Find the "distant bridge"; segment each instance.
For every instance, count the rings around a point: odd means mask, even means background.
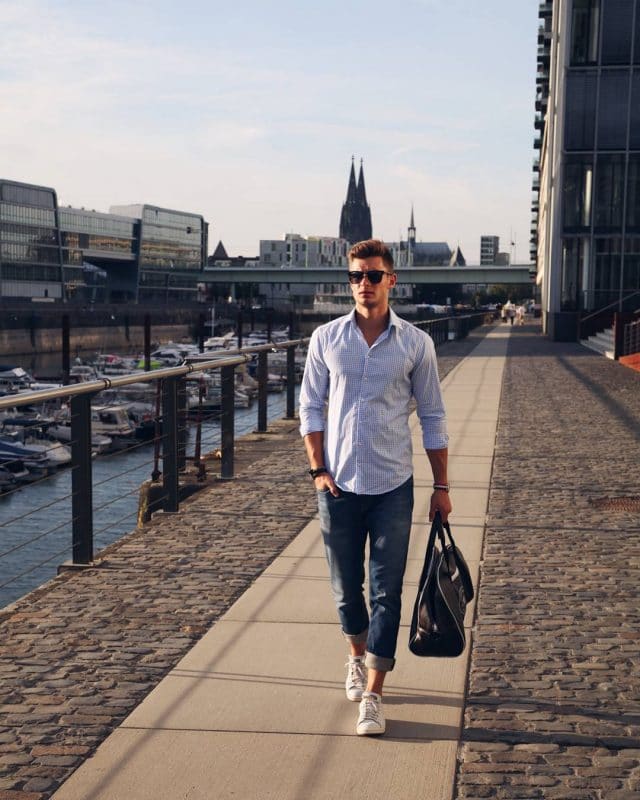
[[[530,284],[535,277],[534,266],[526,264],[505,266],[483,266],[475,265],[460,267],[441,266],[437,267],[407,267],[398,270],[398,284]],[[260,267],[240,268],[222,267],[212,268],[204,271],[200,280],[206,284],[286,283],[295,284],[346,283],[346,268],[338,267]]]

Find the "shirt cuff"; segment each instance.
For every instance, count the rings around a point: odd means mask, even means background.
[[[445,428],[441,429],[436,429],[428,431],[423,434],[423,445],[426,450],[436,450],[448,448],[449,437]]]
[[[325,424],[324,415],[317,418],[313,416],[308,416],[310,417],[301,418],[300,425],[300,435],[303,437],[310,433],[317,432],[324,432],[325,428]]]

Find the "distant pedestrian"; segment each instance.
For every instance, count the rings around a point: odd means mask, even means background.
[[[516,308],[514,304],[509,299],[504,307],[506,314],[506,316],[509,321],[512,326],[516,315]]]
[[[356,733],[360,735],[383,734],[385,727],[381,692],[387,672],[394,668],[401,607],[401,594],[407,556],[413,504],[412,447],[408,420],[412,401],[416,401],[423,441],[434,476],[429,515],[431,520],[438,510],[445,521],[451,511],[447,473],[448,438],[433,341],[426,333],[398,317],[389,306],[389,291],[397,282],[391,251],[379,240],[367,240],[354,245],[349,252],[349,279],[356,309],[316,329],[311,337],[300,396],[300,425],[317,494],[321,529],[331,577],[331,585],[344,635],[350,648],[347,665],[346,693],[348,700],[360,702]],[[363,596],[365,544],[369,537],[369,610]]]
[[[516,309],[516,323],[520,326],[524,325],[525,317],[525,309],[524,305],[519,305]]]

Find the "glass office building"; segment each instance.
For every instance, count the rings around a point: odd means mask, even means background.
[[[59,207],[54,189],[9,181],[0,180],[0,298],[23,302],[35,298],[69,302],[98,302],[185,303],[198,301],[198,283],[206,261],[208,225],[201,215],[144,205],[113,207],[108,214],[82,208]]]
[[[136,262],[138,231],[138,222],[129,218],[82,209],[60,208],[59,213],[60,235],[66,294],[68,300],[76,299],[85,302],[135,302],[137,295],[137,271]]]
[[[536,259],[546,328],[557,338],[571,338],[564,333],[574,329],[575,316],[617,303],[622,310],[626,298],[640,289],[640,0],[557,0],[540,4],[536,113],[536,147],[540,149],[540,159],[534,163],[532,243],[532,255]]]
[[[54,189],[9,181],[0,180],[0,297],[17,300],[25,297],[63,300],[62,262],[59,235],[57,201]]]
[[[139,238],[138,265],[139,277],[138,298],[140,302],[165,302],[195,301],[197,297],[197,285],[206,260],[208,226],[203,217],[196,214],[165,209],[149,205],[133,205],[129,206],[112,206],[110,212],[130,216],[139,221]]]

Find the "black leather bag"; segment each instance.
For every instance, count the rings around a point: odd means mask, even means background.
[[[417,656],[430,657],[454,657],[462,654],[466,643],[464,625],[466,606],[473,599],[474,591],[468,567],[462,553],[456,546],[448,523],[443,523],[438,512],[432,524],[411,623],[409,643],[409,650]],[[445,531],[449,542],[445,538]]]

